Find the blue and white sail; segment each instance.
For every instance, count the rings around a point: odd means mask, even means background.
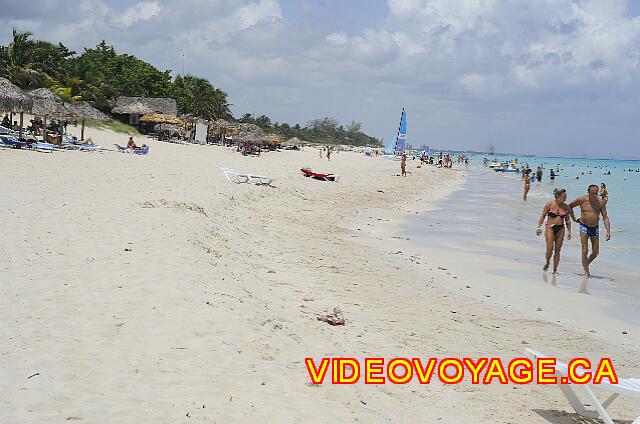
[[[405,150],[406,146],[407,134],[407,116],[405,110],[403,108],[399,127],[395,142],[394,150],[393,153],[397,155],[401,155]]]

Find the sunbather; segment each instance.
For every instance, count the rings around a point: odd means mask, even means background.
[[[126,148],[129,149],[134,150],[132,149],[137,149],[138,147],[135,143],[133,137],[130,137],[128,141],[127,146]]]

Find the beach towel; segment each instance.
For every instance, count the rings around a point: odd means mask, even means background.
[[[115,145],[118,149],[120,153],[127,153],[141,155],[145,155],[149,153],[149,147],[148,145],[143,148],[139,149],[129,149],[125,147],[115,144]]]
[[[310,177],[317,180],[337,182],[339,178],[340,177],[330,173],[316,173],[308,169],[302,168],[301,171],[304,175],[306,177]]]

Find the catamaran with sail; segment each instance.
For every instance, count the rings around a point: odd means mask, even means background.
[[[404,152],[406,147],[407,133],[407,115],[403,107],[398,131],[394,140],[393,138],[390,143],[385,147],[385,153],[384,157],[386,158],[399,160],[401,156]]]

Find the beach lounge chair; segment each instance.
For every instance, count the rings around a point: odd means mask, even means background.
[[[327,181],[338,182],[340,177],[330,173],[329,174],[319,173],[312,172],[312,171],[308,169],[302,168],[301,171],[304,175],[306,177],[310,177],[317,180],[323,181]]]
[[[49,143],[40,142],[37,142],[33,143],[28,143],[23,147],[26,147],[34,150],[52,153],[54,150],[54,145]]]
[[[92,152],[96,151],[100,151],[103,147],[99,145],[95,144],[86,144],[75,140],[71,137],[65,136],[62,143],[59,147],[64,149],[86,151]]]
[[[0,126],[0,135],[10,136],[14,136],[14,138],[17,134],[17,133],[9,128],[3,127],[5,126]]]
[[[94,152],[102,150],[103,147],[101,145],[93,144],[81,144],[78,146],[78,150],[92,152]]]
[[[254,174],[244,173],[228,168],[220,168],[223,172],[228,181],[239,183],[252,183],[258,185],[270,185],[274,180],[273,178]]]
[[[640,379],[636,378],[628,378],[626,379],[618,378],[618,384],[611,384],[604,381],[600,384],[596,385],[586,384],[575,385],[558,383],[558,386],[574,409],[576,413],[584,417],[591,418],[601,418],[605,424],[615,424],[609,415],[606,409],[619,395],[638,398],[640,399]],[[556,377],[559,379],[568,375],[568,365],[556,360]],[[579,399],[573,387],[580,387],[595,410],[587,410],[584,403]],[[612,394],[603,402],[598,399],[592,390],[593,387]],[[548,356],[528,348],[526,354],[534,358],[547,358]],[[640,424],[640,417],[639,417],[631,424]]]
[[[4,136],[0,136],[0,141],[2,141],[4,147],[16,148],[20,148],[24,147],[27,143],[20,141],[14,139],[9,137]]]
[[[143,148],[139,149],[128,149],[125,147],[115,144],[115,145],[120,153],[127,153],[141,155],[147,155],[149,152],[149,147],[148,145]]]

